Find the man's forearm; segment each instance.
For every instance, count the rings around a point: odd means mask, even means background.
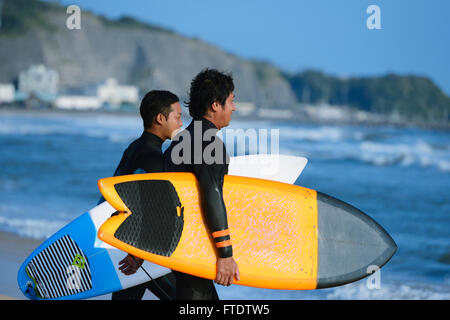
[[[225,258],[233,256],[231,238],[228,228],[227,214],[221,191],[221,187],[217,185],[216,180],[213,175],[209,170],[209,168],[200,168],[196,173],[196,175],[200,185],[204,212],[206,223],[213,238],[220,258]]]

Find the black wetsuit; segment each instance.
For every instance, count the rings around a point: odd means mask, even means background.
[[[219,257],[224,258],[232,256],[232,248],[228,231],[227,213],[223,198],[223,189],[224,175],[228,173],[229,157],[222,141],[215,134],[218,130],[213,123],[202,118],[191,122],[184,132],[179,133],[178,141],[173,141],[164,154],[164,170],[168,172],[193,172],[199,182],[205,219],[210,232],[213,236]],[[174,271],[177,282],[177,299],[187,300],[192,299],[214,300],[218,298],[213,281],[188,275]],[[183,142],[185,133],[189,133],[190,143]],[[185,152],[191,152],[186,156]],[[206,130],[207,132],[203,139]]]
[[[125,175],[139,173],[154,173],[163,171],[163,155],[161,149],[163,140],[154,134],[144,131],[141,137],[132,142],[124,152],[121,160],[113,176]],[[112,293],[112,300],[141,300],[147,288],[149,290],[162,300],[166,300],[170,297],[172,300],[175,296],[175,278],[172,272],[155,280],[144,283],[140,285]],[[100,202],[104,201],[103,197]]]

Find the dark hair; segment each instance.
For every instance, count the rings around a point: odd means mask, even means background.
[[[195,120],[203,116],[207,113],[209,107],[215,102],[217,102],[223,106],[229,94],[234,91],[234,87],[232,75],[223,73],[215,69],[204,69],[192,80],[189,95],[189,101],[185,102],[186,105],[189,109],[190,114]]]
[[[141,102],[140,107],[140,113],[145,129],[152,127],[153,121],[158,114],[161,113],[165,116],[166,120],[171,111],[171,105],[179,101],[178,97],[174,94],[168,91],[158,90],[152,90],[145,95]]]

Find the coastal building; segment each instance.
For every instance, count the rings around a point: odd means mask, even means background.
[[[15,99],[15,89],[13,84],[10,84],[0,83],[0,104],[6,104],[13,103]]]
[[[139,99],[139,89],[135,86],[119,85],[116,79],[112,78],[108,78],[103,85],[98,86],[97,91],[97,96],[102,103],[109,104],[116,107],[120,106],[122,104],[137,104]]]
[[[59,96],[54,102],[54,107],[58,109],[86,110],[94,110],[98,109],[102,107],[102,101],[98,97],[92,96],[70,95],[71,96],[65,95],[67,96]]]
[[[314,119],[318,121],[337,121],[335,122],[343,121],[349,118],[350,114],[346,109],[341,106],[338,106],[326,104],[319,104],[315,105],[305,105],[304,110],[309,117],[309,118]]]
[[[288,109],[266,109],[260,108],[262,109],[258,109],[257,114],[258,117],[266,119],[282,119],[286,120],[291,119],[294,115],[292,111]]]
[[[254,103],[252,102],[235,102],[236,107],[236,111],[235,111],[238,116],[249,116],[253,114],[256,111],[256,107]]]
[[[18,91],[30,96],[32,94],[40,96],[44,96],[47,98],[53,97],[55,98],[58,92],[59,76],[58,72],[45,66],[41,64],[36,65],[32,65],[26,70],[20,72],[18,79]]]

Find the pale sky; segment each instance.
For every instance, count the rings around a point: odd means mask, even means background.
[[[244,58],[255,58],[268,61],[286,71],[301,71],[307,69],[316,69],[326,73],[343,77],[381,75],[390,72],[421,75],[429,77],[450,96],[450,1],[446,0],[303,0],[229,0],[225,1],[207,0],[60,0],[63,5],[77,4],[82,10],[88,10],[112,18],[117,18],[123,15],[132,16],[139,20],[165,27],[185,36],[198,38]],[[380,19],[381,29],[368,30],[366,22],[370,15],[366,11],[369,5],[377,5],[380,9]]]

